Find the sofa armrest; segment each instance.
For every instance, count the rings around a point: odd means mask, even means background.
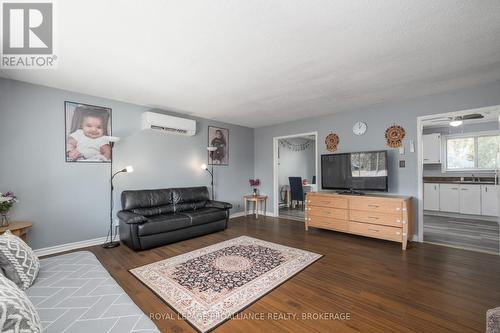
[[[205,207],[212,208],[217,208],[227,210],[231,209],[233,207],[232,204],[225,202],[211,200],[207,201],[207,202]]]
[[[129,224],[133,224],[142,223],[147,221],[147,218],[141,215],[137,214],[127,211],[119,211],[117,214],[118,218],[125,223]]]

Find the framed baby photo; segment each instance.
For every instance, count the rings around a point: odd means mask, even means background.
[[[208,146],[217,148],[216,150],[208,152],[208,165],[215,165],[228,166],[229,152],[229,130],[224,128],[209,126],[208,129]]]
[[[66,162],[77,163],[110,163],[112,156],[111,148],[108,137],[112,135],[112,129],[111,108],[104,107],[68,101],[65,101],[65,156]]]

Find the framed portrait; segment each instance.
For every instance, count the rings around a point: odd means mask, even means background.
[[[214,151],[208,152],[208,165],[215,165],[228,166],[229,150],[229,130],[224,128],[209,126],[208,129],[208,146],[212,146],[218,148]]]
[[[106,107],[91,105],[68,101],[65,101],[65,156],[66,162],[79,163],[110,163],[112,155],[108,137],[112,135],[112,128],[111,109]]]

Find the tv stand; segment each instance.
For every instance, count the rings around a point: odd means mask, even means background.
[[[337,193],[341,195],[356,195],[361,196],[365,195],[365,193],[360,191],[356,191],[351,189],[352,190],[348,190],[337,192]]]
[[[306,231],[310,227],[326,229],[364,236],[382,239],[401,243],[402,249],[406,249],[407,243],[413,235],[413,218],[411,197],[405,196],[373,194],[367,194],[363,196],[355,195],[344,195],[322,192],[309,192],[306,196],[305,223]]]

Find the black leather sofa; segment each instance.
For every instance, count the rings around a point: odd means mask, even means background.
[[[209,193],[207,187],[189,187],[187,188],[180,188],[148,190],[123,191],[121,196],[122,210],[117,213],[120,223],[120,240],[133,250],[144,250],[190,238],[226,229],[229,218],[229,211],[233,206],[229,203],[209,200]]]

